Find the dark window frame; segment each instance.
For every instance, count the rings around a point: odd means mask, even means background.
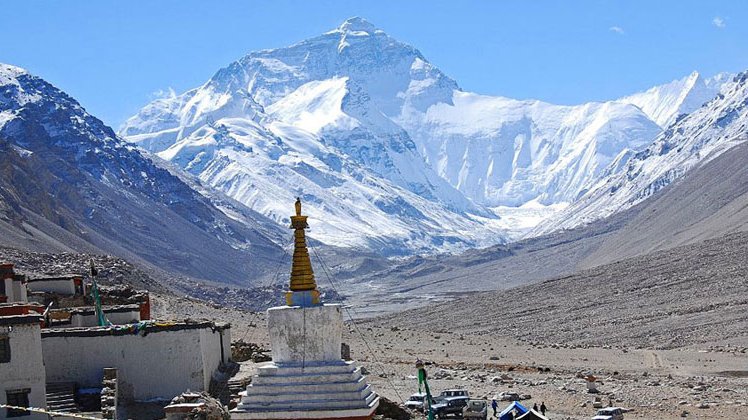
[[[6,335],[0,335],[0,363],[10,363],[11,359],[11,354],[10,337]]]
[[[6,404],[21,407],[29,407],[30,405],[29,400],[30,388],[24,389],[6,390]],[[7,418],[16,417],[30,416],[31,412],[27,410],[20,410],[7,408],[6,415]]]

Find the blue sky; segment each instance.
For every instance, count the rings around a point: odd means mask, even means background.
[[[143,1],[50,1],[20,0],[0,4],[0,61],[24,67],[73,95],[87,110],[115,128],[159,92],[172,88],[178,92],[200,85],[219,68],[255,49],[282,47],[331,29],[350,16],[362,16],[401,41],[412,44],[467,91],[525,99],[532,98],[566,104],[615,98],[684,76],[696,69],[707,76],[722,71],[741,71],[748,68],[748,1],[631,1],[617,0],[561,1],[280,1],[203,1],[181,0]]]

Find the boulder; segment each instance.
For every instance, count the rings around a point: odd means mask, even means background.
[[[379,405],[375,413],[377,417],[381,416],[382,419],[393,420],[411,420],[411,413],[407,410],[403,408],[398,404],[384,397],[380,396],[380,400]]]

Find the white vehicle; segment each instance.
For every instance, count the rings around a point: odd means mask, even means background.
[[[520,401],[522,400],[521,395],[515,392],[501,392],[501,393],[497,395],[494,399],[498,401]]]
[[[488,405],[486,400],[471,399],[463,409],[463,418],[468,419],[487,420],[488,414]]]
[[[469,397],[469,393],[468,390],[464,389],[449,389],[442,391],[439,397],[440,399],[442,398],[457,397]]]
[[[598,410],[597,415],[591,419],[594,420],[623,420],[624,418],[623,414],[624,410],[619,407],[609,407]]]
[[[425,393],[416,393],[411,395],[404,405],[407,408],[413,409],[419,411],[424,411],[424,401],[426,400],[427,394]]]

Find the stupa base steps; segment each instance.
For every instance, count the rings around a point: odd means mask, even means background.
[[[257,375],[253,380],[253,385],[301,385],[327,383],[352,382],[356,382],[363,378],[361,371],[349,362],[340,362],[302,367],[294,365],[289,366],[277,365],[271,362],[259,367]]]
[[[307,395],[301,394],[291,395],[293,394],[281,395],[276,399],[271,396],[263,396],[263,398],[254,398],[254,396],[247,401],[244,398],[237,408],[247,410],[260,409],[267,410],[279,408],[282,409],[310,409],[317,410],[329,408],[330,409],[351,409],[366,408],[379,397],[367,387],[366,391],[368,394],[362,397],[363,392],[354,395],[348,394],[338,394],[332,393]]]
[[[241,420],[300,420],[304,419],[315,420],[373,420],[375,408],[369,410],[360,409],[358,410],[341,410],[319,411],[288,411],[268,412],[257,411],[249,412],[242,412],[232,411],[231,418]]]
[[[361,401],[368,397],[372,392],[370,386],[366,384],[360,384],[355,388],[351,389],[353,384],[343,383],[345,384],[330,384],[308,385],[304,387],[307,389],[300,389],[291,386],[275,387],[280,389],[267,389],[267,387],[260,388],[251,386],[242,396],[242,403],[271,403],[276,401],[293,402],[339,400],[349,401],[347,400]]]
[[[231,414],[232,419],[261,419],[276,420],[309,419],[321,420],[336,419],[358,420],[371,419],[379,403],[379,397],[366,382],[359,369],[350,362],[346,362],[340,361],[301,366],[297,365],[279,365],[271,362],[258,368],[257,376],[253,377],[253,382],[241,394],[241,402]]]

